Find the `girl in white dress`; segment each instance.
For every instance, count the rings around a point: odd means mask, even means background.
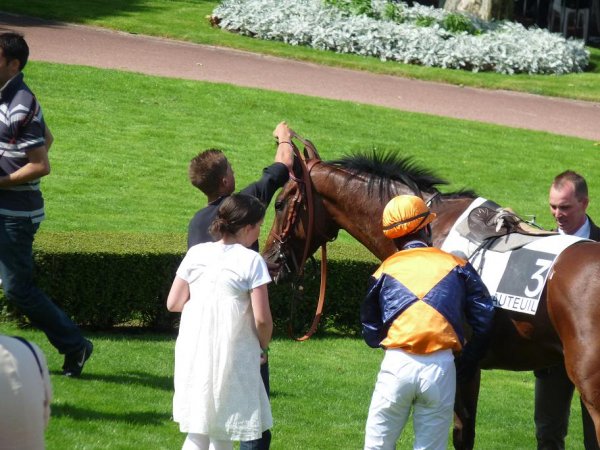
[[[248,441],[260,438],[263,432],[272,427],[271,409],[265,388],[260,376],[261,357],[271,338],[273,324],[268,300],[267,285],[271,280],[265,262],[259,254],[247,248],[258,238],[265,211],[261,202],[252,196],[234,193],[223,201],[210,230],[218,242],[204,243],[191,247],[178,269],[167,300],[167,308],[172,311],[182,312],[178,338],[175,349],[175,392],[173,404],[173,418],[187,435],[182,450],[232,449],[232,441]]]

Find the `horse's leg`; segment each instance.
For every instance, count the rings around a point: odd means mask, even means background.
[[[581,395],[581,402],[585,405],[594,424],[597,442],[600,443],[600,360],[599,354],[600,350],[600,343],[594,342],[589,344],[589,349],[582,351],[581,346],[581,342],[577,343],[570,339],[565,339],[564,346],[565,360],[565,364],[569,377],[573,382]],[[598,445],[594,448],[600,448]],[[589,450],[590,446],[585,448]]]
[[[600,244],[593,243],[575,245],[565,250],[555,265],[554,272],[549,279],[547,292],[548,310],[552,322],[562,341],[566,371],[577,388],[585,405],[594,423],[598,441],[600,442],[600,329],[597,324],[600,320]]]
[[[471,450],[474,448],[476,415],[480,384],[480,370],[478,370],[473,380],[467,383],[457,384],[455,403],[455,418],[453,432],[453,445],[456,450]]]
[[[595,380],[590,380],[590,387],[582,387],[581,396],[581,400],[582,404],[586,407],[589,414],[594,423],[596,434],[597,444],[597,448],[600,448],[600,411],[598,407],[600,404],[600,398],[598,398],[599,393],[597,391],[597,387],[600,386],[600,377],[595,377]],[[587,395],[582,392],[592,392],[592,396],[589,400]],[[586,445],[586,449],[588,448]]]

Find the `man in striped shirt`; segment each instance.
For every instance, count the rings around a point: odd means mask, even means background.
[[[93,349],[92,343],[83,337],[78,327],[40,290],[33,283],[33,256],[32,251],[34,236],[44,216],[44,203],[40,188],[40,179],[51,171],[47,153],[53,139],[45,124],[40,106],[33,94],[24,82],[22,70],[27,62],[29,51],[27,44],[20,34],[7,32],[0,34],[0,276],[6,299],[28,317],[31,322],[45,333],[49,340],[65,357],[63,372],[66,376],[79,376]]]

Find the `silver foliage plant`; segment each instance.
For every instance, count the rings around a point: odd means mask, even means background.
[[[319,0],[224,0],[213,12],[213,16],[222,28],[261,39],[282,41],[292,45],[305,45],[318,49],[376,57],[382,59],[429,66],[477,71],[493,71],[505,74],[523,73],[536,74],[563,74],[582,71],[589,65],[589,53],[581,40],[565,39],[562,35],[537,28],[527,29],[520,24],[506,21],[488,23],[474,19],[472,23],[481,33],[475,35],[464,32],[452,33],[438,25],[448,13],[441,9],[419,5],[411,7],[400,2],[404,19],[401,23],[359,15],[348,14]],[[432,18],[432,26],[419,26],[415,22],[424,18]],[[386,0],[373,0],[373,9],[385,7]]]

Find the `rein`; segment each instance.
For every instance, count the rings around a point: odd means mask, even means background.
[[[299,139],[304,145],[306,154],[306,148],[310,148],[314,154],[313,159],[300,152],[296,145],[292,143],[294,153],[300,164],[302,173],[300,178],[290,171],[290,180],[297,184],[297,191],[293,199],[293,206],[290,210],[280,236],[274,236],[281,246],[286,242],[298,218],[298,208],[306,204],[308,219],[308,225],[305,231],[305,243],[301,261],[294,261],[297,268],[297,279],[301,280],[304,275],[305,262],[309,259],[310,244],[315,233],[314,192],[310,174],[313,168],[321,162],[317,152],[313,144],[294,133],[293,137]],[[288,329],[288,335],[299,342],[309,339],[317,330],[323,311],[327,280],[327,255],[326,244],[322,244],[321,249],[321,276],[319,294],[315,314],[309,329],[302,337],[293,337],[291,319]],[[295,293],[303,294],[303,288],[299,283]],[[292,301],[297,296],[293,295]]]

